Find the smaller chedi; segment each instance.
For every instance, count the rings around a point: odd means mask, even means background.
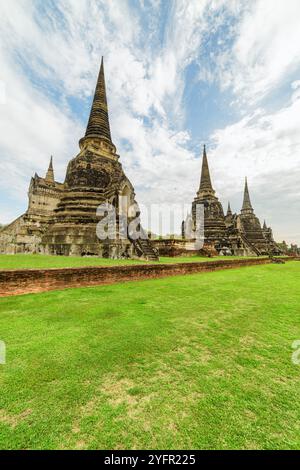
[[[139,209],[135,199],[134,188],[124,172],[111,137],[106,94],[103,57],[85,135],[79,141],[80,152],[69,162],[64,183],[55,182],[52,156],[45,178],[35,175],[30,181],[28,210],[24,214],[0,231],[0,253],[38,253],[77,256],[90,255],[115,258],[132,257],[142,257],[148,259],[157,259],[157,254],[139,223]],[[98,228],[99,222],[108,214],[103,210],[99,213],[99,208],[107,205],[114,209],[114,226],[113,236],[104,238],[99,237]],[[143,237],[131,237],[127,229],[129,221],[137,221],[136,227]]]
[[[196,209],[199,205],[203,207],[204,214],[203,221],[203,243],[202,252],[214,255],[218,254],[227,255],[252,256],[259,255],[277,255],[282,254],[282,250],[274,240],[271,228],[266,226],[265,221],[262,227],[260,222],[254,212],[250,199],[247,179],[245,180],[244,195],[241,212],[238,214],[233,214],[229,203],[226,215],[224,214],[222,205],[216,196],[212,185],[205,145],[204,145],[200,185],[195,198],[192,204],[192,211],[182,223],[182,235],[186,242],[186,246],[191,246],[191,244],[187,245],[188,240],[191,227],[196,232]]]

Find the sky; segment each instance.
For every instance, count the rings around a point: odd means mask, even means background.
[[[27,209],[27,192],[31,176],[36,172],[43,177],[52,154],[56,180],[63,182],[68,161],[79,153],[78,141],[84,134],[102,54],[104,61],[112,138],[125,171],[134,186],[139,204],[191,204],[199,186],[202,148],[206,144],[213,185],[225,211],[229,200],[234,213],[241,210],[244,180],[247,175],[251,199],[256,215],[272,227],[277,241],[300,242],[300,9],[298,0],[94,0],[0,0],[0,223],[8,223]],[[175,231],[180,232],[180,220],[175,220]]]

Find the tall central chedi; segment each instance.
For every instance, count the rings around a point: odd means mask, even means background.
[[[64,184],[55,183],[52,158],[45,179],[35,175],[31,182],[29,190],[29,206],[25,213],[0,233],[0,251],[13,253],[18,252],[38,252],[50,254],[79,256],[86,255],[93,255],[107,257],[121,257],[142,256],[152,260],[157,257],[149,240],[132,240],[122,222],[126,216],[130,221],[140,215],[135,199],[134,189],[124,172],[111,137],[105,83],[103,57],[85,135],[79,141],[80,153],[68,163]],[[107,216],[102,206],[109,205],[115,209],[114,220],[114,229],[109,238],[101,238],[96,230],[97,224]],[[136,208],[135,213],[129,213],[132,206]],[[96,209],[102,205],[101,213]]]
[[[103,57],[85,135],[79,140],[80,152],[68,165],[64,185],[64,193],[55,211],[55,221],[41,240],[47,252],[55,254],[76,255],[87,254],[114,257],[133,256],[135,248],[132,242],[126,237],[121,237],[119,231],[119,217],[122,210],[127,211],[130,206],[136,204],[134,189],[124,172],[111,137],[105,83]],[[96,227],[99,220],[97,209],[100,205],[110,203],[116,209],[116,237],[100,241],[96,233]]]

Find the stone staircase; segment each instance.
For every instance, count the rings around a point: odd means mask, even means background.
[[[137,252],[138,256],[144,257],[146,259],[150,261],[158,261],[159,259],[158,251],[154,248],[151,242],[147,236],[147,235],[142,228],[141,232],[143,233],[143,238],[139,238],[135,240],[129,237],[130,240],[134,246],[136,252]]]
[[[156,251],[153,247],[149,239],[138,239],[136,241],[139,246],[140,250],[142,251],[143,255],[147,260],[154,261],[158,261],[159,259],[159,257]]]
[[[262,255],[261,254],[261,253],[255,245],[250,242],[250,241],[245,235],[241,234],[240,235],[240,236],[242,240],[245,244],[249,248],[258,256]]]

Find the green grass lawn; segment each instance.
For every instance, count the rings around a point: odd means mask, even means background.
[[[11,269],[30,269],[59,268],[73,267],[92,266],[103,266],[122,265],[148,263],[144,260],[117,260],[94,257],[79,257],[57,256],[22,254],[18,254],[16,255],[0,255],[0,270]],[[211,258],[196,256],[192,256],[188,257],[161,257],[159,263],[199,262],[223,259],[236,259],[240,257],[234,256],[227,257],[221,256]]]
[[[159,449],[220,448],[257,449],[300,448],[300,367],[291,363],[292,342],[300,337],[300,262],[290,262],[284,265],[268,265],[98,287],[72,289],[0,299],[0,339],[7,343],[7,364],[0,366],[0,448],[13,449],[75,448],[80,449]]]

